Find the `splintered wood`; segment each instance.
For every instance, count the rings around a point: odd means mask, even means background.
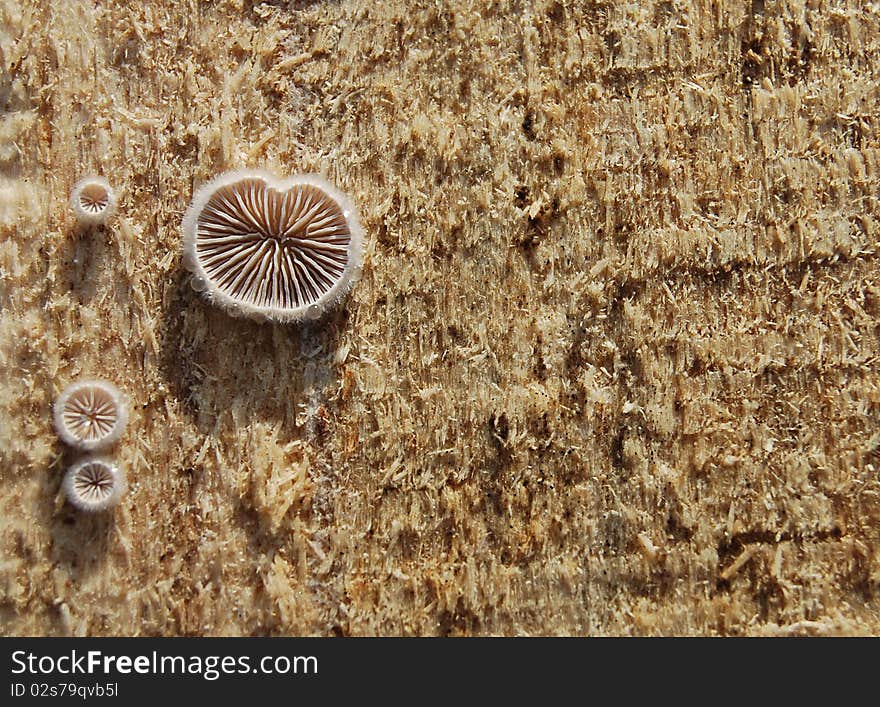
[[[880,634],[880,273],[877,266],[880,178],[880,9],[871,3],[645,1],[625,3],[538,0],[147,3],[0,1],[0,633],[30,635]],[[193,293],[180,261],[180,220],[195,188],[220,172],[244,167],[323,174],[359,204],[366,235],[364,276],[344,308],[306,329],[231,319]],[[50,407],[65,385],[82,377],[111,379],[131,398],[131,417],[115,458],[128,472],[130,490],[112,515],[86,518],[64,502],[59,483],[71,460],[52,433]],[[101,228],[79,228],[66,200],[73,184],[87,173],[106,177],[118,195],[116,217]]]

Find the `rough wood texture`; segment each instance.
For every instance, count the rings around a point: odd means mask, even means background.
[[[558,1],[78,2],[0,1],[0,630],[7,634],[880,634],[880,405],[878,240],[880,167],[880,10],[856,1],[587,3]],[[367,236],[365,275],[345,307],[317,327],[273,326],[232,319],[193,293],[179,261],[180,220],[194,189],[220,171],[246,166],[324,173],[359,204]],[[108,377],[130,395],[133,415],[115,458],[128,469],[131,490],[112,517],[86,517],[65,503],[58,488],[69,458],[51,430],[51,402],[67,383],[81,377]],[[78,231],[66,199],[74,181],[90,171],[105,175],[120,194],[117,217],[104,231]]]

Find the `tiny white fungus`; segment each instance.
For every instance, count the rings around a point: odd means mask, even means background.
[[[105,459],[90,457],[75,464],[66,472],[62,485],[65,495],[70,503],[81,510],[92,512],[107,510],[117,504],[126,490],[126,480],[124,472],[118,467]]]
[[[54,425],[61,440],[73,448],[83,451],[92,451],[109,447],[120,437],[126,425],[128,414],[124,396],[114,385],[106,381],[96,380],[86,380],[73,383],[66,388],[56,400],[53,410]]]
[[[86,225],[96,225],[104,223],[111,216],[115,209],[116,201],[115,195],[108,181],[102,177],[88,176],[77,182],[71,193],[70,200],[71,206],[79,222]]]

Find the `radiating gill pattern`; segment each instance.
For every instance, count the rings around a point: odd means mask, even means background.
[[[273,188],[260,179],[246,178],[215,190],[197,219],[196,253],[204,272],[216,287],[237,301],[260,308],[291,309],[315,303],[341,280],[346,269],[351,233],[345,216],[338,203],[319,187],[311,184],[297,184],[282,192]]]
[[[106,437],[112,433],[119,420],[119,412],[117,403],[109,392],[98,386],[79,387],[64,403],[62,413],[63,422],[68,431],[76,438],[85,442],[96,442]]]
[[[94,461],[85,464],[79,467],[73,477],[72,486],[76,499],[90,506],[102,505],[114,495],[114,487],[117,482],[110,466],[104,462]]]
[[[80,206],[85,212],[97,215],[107,208],[110,201],[110,195],[106,189],[100,184],[87,184],[80,192],[78,197]]]
[[[114,212],[116,201],[112,188],[105,178],[94,176],[87,176],[76,183],[71,191],[70,202],[78,222],[84,225],[98,225],[104,223]]]
[[[106,510],[116,505],[124,494],[127,485],[124,471],[106,459],[90,457],[77,463],[66,472],[62,485],[63,490],[70,503],[79,509],[90,512]]]

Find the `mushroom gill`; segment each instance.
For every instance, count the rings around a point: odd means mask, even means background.
[[[259,172],[234,172],[215,179],[197,193],[183,221],[185,264],[194,274],[194,286],[233,313],[285,322],[317,317],[345,295],[359,272],[361,231],[354,209],[347,199],[321,178],[311,175],[280,181]]]

